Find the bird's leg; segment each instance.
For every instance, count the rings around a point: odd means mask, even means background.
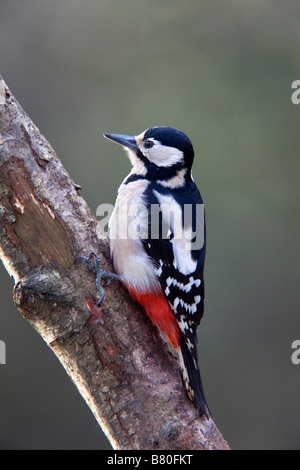
[[[110,284],[111,279],[122,280],[122,276],[103,270],[100,266],[101,261],[99,256],[93,252],[88,257],[80,256],[75,259],[75,263],[80,260],[86,263],[91,271],[96,274],[95,284],[100,296],[99,300],[96,303],[97,306],[99,306],[104,298],[105,292],[104,288]],[[106,281],[103,287],[102,283],[102,279]]]

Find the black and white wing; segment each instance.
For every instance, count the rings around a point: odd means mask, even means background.
[[[196,330],[203,316],[204,302],[204,282],[203,273],[205,254],[205,226],[203,202],[195,185],[191,182],[189,187],[181,191],[169,193],[165,190],[153,189],[149,197],[150,204],[159,206],[159,223],[153,220],[153,214],[158,215],[153,210],[150,225],[152,232],[144,243],[144,247],[148,254],[156,262],[156,273],[163,292],[174,314],[186,343],[196,365],[197,361]],[[153,233],[153,225],[159,226],[159,233]]]

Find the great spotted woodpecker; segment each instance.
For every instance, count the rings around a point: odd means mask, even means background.
[[[113,134],[104,134],[105,137],[123,146],[127,151],[133,168],[119,188],[116,203],[110,221],[110,237],[111,255],[116,273],[122,277],[123,284],[128,290],[131,296],[143,306],[151,320],[159,329],[165,338],[178,354],[182,370],[183,380],[189,396],[208,419],[210,413],[203,390],[198,364],[197,347],[197,328],[203,315],[204,299],[204,283],[203,272],[205,256],[205,225],[202,199],[191,173],[194,156],[193,146],[189,138],[179,130],[168,127],[152,127],[136,136],[129,136]]]

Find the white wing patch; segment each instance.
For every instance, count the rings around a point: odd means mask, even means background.
[[[187,275],[192,273],[196,270],[197,264],[197,260],[194,260],[191,255],[191,245],[193,236],[192,227],[183,227],[183,216],[181,207],[172,196],[162,194],[157,191],[153,191],[159,202],[164,224],[168,226],[173,234],[173,237],[170,241],[172,244],[174,259],[173,265],[175,269],[179,270],[183,274]]]

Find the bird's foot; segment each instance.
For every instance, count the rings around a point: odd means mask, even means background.
[[[111,279],[116,279],[121,281],[123,276],[103,270],[100,266],[101,261],[99,256],[95,252],[91,252],[89,257],[80,256],[75,259],[75,263],[80,260],[86,263],[91,271],[96,274],[95,284],[100,296],[96,303],[97,307],[100,305],[105,295],[105,291],[104,287],[107,287],[110,283]],[[102,286],[102,280],[106,281]]]

